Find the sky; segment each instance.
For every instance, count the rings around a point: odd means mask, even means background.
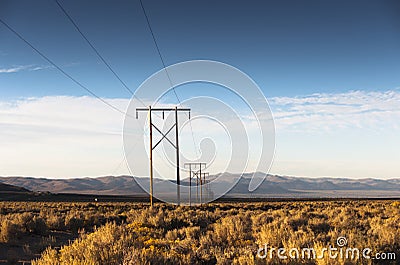
[[[308,1],[143,1],[164,62],[169,65],[189,60],[214,60],[229,64],[241,70],[256,82],[268,100],[275,120],[276,149],[274,161],[270,173],[284,175],[319,177],[326,176],[360,178],[400,178],[400,137],[400,3],[396,1]],[[57,178],[130,174],[124,159],[122,136],[124,117],[92,96],[57,70],[0,23],[0,176],[17,175]],[[0,18],[70,75],[106,101],[122,110],[127,109],[131,95],[105,66],[52,0],[24,1],[0,1]],[[59,1],[79,26],[81,30],[132,91],[163,66],[155,46],[139,1]],[[175,90],[184,98],[207,91],[203,86],[192,85],[187,96],[183,90]],[[233,96],[217,92],[216,96],[234,103]],[[198,127],[194,137],[199,138],[207,132]]]

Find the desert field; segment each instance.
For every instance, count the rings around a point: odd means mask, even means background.
[[[0,202],[0,264],[33,264],[37,265],[72,264],[230,264],[399,264],[400,252],[400,202],[393,200],[334,200],[332,201],[304,201],[215,203],[194,207],[176,206],[160,203],[151,208],[145,203],[104,202],[80,203],[64,202]]]

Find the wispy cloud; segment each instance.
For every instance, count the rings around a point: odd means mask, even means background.
[[[39,66],[41,65],[19,65],[21,66],[16,66],[5,68],[0,68],[0,73],[15,73],[23,71],[35,71],[47,69],[52,68],[54,67],[50,65]]]
[[[274,113],[275,121],[278,129],[290,130],[290,129],[307,131],[314,130],[333,130],[343,128],[351,128],[380,129],[385,128],[400,129],[400,90],[390,90],[379,92],[353,91],[344,93],[330,94],[314,94],[306,96],[294,97],[276,97],[269,100],[272,109]]]
[[[44,66],[37,66],[29,68],[27,69],[30,71],[34,71],[43,70],[47,69],[54,68],[54,67],[50,65],[46,65]]]
[[[14,73],[19,72],[26,69],[28,67],[24,66],[16,66],[18,67],[4,68],[0,68],[0,73]]]

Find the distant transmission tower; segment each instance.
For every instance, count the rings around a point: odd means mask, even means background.
[[[208,172],[202,172],[206,167],[206,163],[202,162],[193,162],[189,163],[185,163],[184,166],[189,168],[189,205],[191,205],[191,191],[192,181],[191,183],[192,178],[196,178],[196,202],[198,202],[202,203],[203,201],[203,186],[206,182],[206,176],[210,176]],[[199,195],[199,189],[200,191],[200,198]]]
[[[203,197],[203,192],[201,198],[201,202],[205,200],[208,200],[209,198],[210,193],[209,186],[209,181],[205,178],[210,176],[208,172],[202,172],[204,173],[200,174],[200,177],[202,177],[201,186],[202,190],[204,186],[204,188],[205,192]],[[203,199],[204,197],[204,200]]]
[[[138,118],[138,112],[143,111],[148,111],[150,142],[150,149],[149,147],[150,153],[149,157],[150,177],[150,205],[153,206],[153,151],[165,138],[176,150],[176,173],[177,195],[177,204],[180,205],[180,179],[179,156],[179,138],[178,140],[179,133],[178,112],[182,111],[185,112],[189,112],[189,120],[190,118],[190,110],[192,109],[186,108],[177,108],[179,107],[171,108],[153,108],[150,106],[147,108],[136,108],[136,118]],[[162,112],[162,116],[164,119],[164,112],[175,112],[175,122],[165,134],[157,126],[153,124],[152,119],[152,112]],[[163,136],[153,147],[153,128],[154,128]],[[171,131],[175,126],[175,143],[168,138],[168,135]]]

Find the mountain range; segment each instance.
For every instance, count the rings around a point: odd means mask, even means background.
[[[314,178],[268,175],[262,184],[253,192],[249,192],[248,188],[252,174],[244,174],[235,186],[224,196],[231,197],[264,197],[287,198],[344,198],[348,197],[355,198],[383,198],[400,197],[400,179],[374,179],[370,178],[360,179],[338,178],[327,177],[321,178]],[[22,191],[30,190],[36,192],[65,193],[101,195],[138,196],[146,195],[145,191],[138,184],[135,177],[129,176],[106,176],[102,177],[90,178],[53,179],[26,177],[0,177],[0,191],[10,189]],[[237,178],[237,174],[224,173],[221,181],[225,181],[227,185],[232,185],[231,180]],[[188,180],[184,179],[181,183],[184,185],[188,185]],[[220,177],[221,173],[210,177],[210,179]]]

